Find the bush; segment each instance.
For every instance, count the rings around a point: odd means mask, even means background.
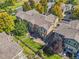
[[[15,23],[15,28],[14,26],[15,30],[11,32],[13,33],[13,34],[17,36],[22,36],[26,34],[28,30],[28,25],[27,27],[28,24],[23,21],[19,19],[20,20],[16,20]]]
[[[43,5],[39,3],[38,5],[37,3],[36,9],[39,13],[43,14],[44,12],[44,6],[41,6]]]
[[[33,0],[29,0],[30,5],[32,9],[35,8],[35,1]]]
[[[13,30],[14,30],[14,17],[10,15],[6,12],[0,12],[0,32],[6,31],[4,32],[9,33]]]
[[[50,12],[55,15],[59,17],[59,18],[63,18],[63,12],[61,7],[61,3],[59,2],[58,2],[54,4],[55,5],[51,7]]]
[[[23,6],[23,10],[26,11],[28,11],[32,9],[30,5],[29,6],[28,2],[24,2]]]

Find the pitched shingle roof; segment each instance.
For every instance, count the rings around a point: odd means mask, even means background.
[[[56,32],[63,35],[67,38],[74,39],[79,42],[79,28],[75,28],[78,27],[79,21],[77,20],[75,20],[68,23],[69,24],[63,23],[59,24],[61,25],[56,29]]]
[[[54,23],[57,18],[57,16],[50,14],[47,16],[46,17],[45,21],[46,19],[46,21]]]
[[[70,22],[70,24],[71,28],[79,30],[79,20],[74,20]]]
[[[56,19],[58,17],[55,17],[52,15],[47,16],[40,14],[36,11],[34,10],[30,10],[32,11],[22,12],[24,11],[17,12],[16,16],[27,21],[33,23],[31,24],[35,24],[39,26],[44,27],[47,31],[49,28],[53,23]],[[36,12],[33,12],[34,11]]]

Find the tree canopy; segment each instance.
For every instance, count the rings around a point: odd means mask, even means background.
[[[38,3],[36,7],[36,9],[39,13],[43,14],[44,12],[44,6],[41,5],[43,4]]]
[[[60,18],[64,17],[63,16],[62,12],[63,13],[61,6],[61,4],[60,3],[56,3],[55,5],[51,7],[50,12],[55,15],[59,17]]]
[[[49,0],[40,0],[40,2],[42,5],[43,6],[47,5],[48,1]]]
[[[6,5],[10,6],[15,4],[16,0],[6,0],[5,3]]]
[[[0,32],[3,32],[4,31],[8,33],[13,30],[14,30],[14,17],[10,15],[6,12],[0,12]]]
[[[79,0],[70,0],[70,3],[75,5],[79,5]]]
[[[32,9],[28,2],[24,2],[23,6],[23,10],[26,11],[31,10]]]
[[[15,20],[15,28],[14,26],[15,30],[13,32],[14,35],[19,36],[25,35],[26,32],[27,34],[28,26],[26,25],[29,25],[22,20],[20,19],[17,20]]]
[[[40,4],[44,7],[43,10],[44,8],[44,13],[48,12],[47,11],[48,5],[47,7],[48,1],[49,0],[40,0]]]
[[[78,19],[79,19],[79,5],[77,5],[73,11],[72,9],[72,17]]]
[[[25,2],[24,1],[23,7],[24,11],[28,11],[34,8],[35,8],[36,5],[34,0],[29,0]]]
[[[66,3],[68,1],[66,0],[56,0],[56,2]]]
[[[35,1],[33,0],[29,0],[29,1],[31,8],[35,8]]]

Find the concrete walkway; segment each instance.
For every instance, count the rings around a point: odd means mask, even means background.
[[[13,59],[28,59],[23,53],[23,49],[22,51],[17,54],[17,55],[12,58]]]
[[[5,34],[7,33],[0,33],[0,59],[12,59],[12,57],[16,55],[22,50],[20,46],[15,42],[13,41],[13,37],[10,37],[12,36]]]

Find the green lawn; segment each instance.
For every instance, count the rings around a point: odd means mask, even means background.
[[[18,39],[23,41],[24,43],[29,45],[30,46],[36,51],[40,50],[42,47],[43,46],[39,44],[35,42],[34,42],[32,38],[28,38],[25,36],[21,36],[19,37],[18,38]],[[23,46],[22,44],[21,46]]]
[[[60,55],[56,54],[48,55],[42,51],[40,51],[41,54],[44,59],[62,59],[62,57]]]
[[[22,41],[26,43],[29,45],[36,51],[37,51],[43,46],[35,42],[31,39],[26,39]]]
[[[16,38],[18,38],[18,39],[23,41],[23,42],[28,44],[30,46],[36,51],[39,51],[42,46],[43,45],[37,44],[39,43],[34,42],[32,38],[28,38],[25,36],[21,36]],[[28,57],[28,59],[30,55],[31,57],[35,56],[35,53],[30,49],[20,42],[19,44],[20,44],[21,47],[22,45],[24,53],[29,56]],[[43,52],[40,52],[42,56],[43,57],[45,58],[43,59],[62,59],[62,57],[56,54],[48,56],[42,51]],[[30,57],[30,59],[31,59],[31,58]]]
[[[28,38],[27,39],[23,39],[22,41],[30,46],[36,51],[37,51],[43,46],[33,41],[32,39]]]
[[[33,59],[31,58],[35,56],[35,53],[30,49],[21,43],[18,43],[22,46],[23,50],[23,52],[29,59]]]
[[[18,42],[18,43],[23,49],[24,54],[30,59],[32,59],[35,55],[35,53],[30,49],[22,43],[20,42],[17,41],[21,40],[25,43],[29,45],[29,46],[33,48],[33,50],[37,51],[36,52],[40,50],[41,47],[42,49],[42,45],[38,44],[39,43],[34,42],[32,38],[27,38],[27,36],[16,36],[16,39],[13,39],[17,42]],[[40,59],[38,56],[36,59]],[[17,40],[18,39],[20,40]]]
[[[62,59],[62,57],[56,54],[55,54],[51,56],[46,58],[47,59]]]

